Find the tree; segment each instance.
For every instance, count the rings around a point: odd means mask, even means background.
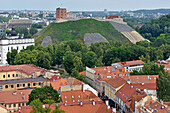
[[[50,57],[49,53],[41,51],[40,51],[37,57],[37,65],[44,68],[49,69],[51,65],[50,63],[51,61],[51,55]]]
[[[30,28],[29,33],[32,35],[36,34],[38,31],[36,28]]]
[[[34,23],[36,24],[32,24],[31,27],[32,28],[36,28],[40,29],[44,27],[40,24]]]
[[[88,52],[84,55],[82,60],[85,66],[87,66],[91,68],[91,67],[95,67],[95,64],[97,60],[97,57],[95,53],[91,51]]]
[[[44,109],[42,107],[43,103],[38,99],[33,100],[29,105],[32,106],[32,111],[29,113],[43,113],[44,111]]]
[[[79,72],[81,72],[83,69],[83,64],[80,57],[76,56],[75,55],[74,61],[73,59],[75,69]]]
[[[27,36],[28,34],[28,29],[25,27],[17,27],[16,26],[15,31],[20,34],[24,34],[24,36]]]
[[[72,73],[71,72],[74,67],[74,55],[72,54],[67,54],[64,58],[64,59],[63,63],[65,68],[68,73]]]
[[[19,52],[15,49],[12,49],[10,53],[9,51],[7,54],[7,60],[8,64],[13,65],[14,65],[14,61],[16,56],[18,53]]]
[[[37,88],[33,90],[32,90],[31,94],[29,96],[29,102],[30,104],[33,100],[38,99],[44,104],[48,101],[44,101],[44,100],[49,99],[50,100],[54,100],[56,104],[58,101],[59,103],[59,93],[54,89],[52,89],[54,88],[50,86],[46,86],[41,88]]]
[[[141,75],[141,73],[136,70],[133,70],[133,72],[130,72],[130,75]]]

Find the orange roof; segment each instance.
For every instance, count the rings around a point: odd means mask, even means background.
[[[157,101],[155,101],[151,99],[149,100],[144,103],[144,107],[150,111],[154,110],[153,111],[153,112],[156,111],[156,113],[168,113],[168,108],[167,108],[159,102]],[[140,112],[140,108],[143,106],[140,106],[138,108]],[[164,107],[164,109],[161,108]]]
[[[32,89],[27,89],[29,90],[22,90],[10,91],[6,91],[0,92],[0,102],[5,104],[16,103],[20,103],[27,102],[30,100],[28,100],[30,92],[31,94]]]
[[[123,66],[127,66],[136,65],[143,64],[145,63],[141,60],[134,60],[132,61],[120,62],[117,63]]]
[[[111,107],[110,109],[107,109],[107,107],[103,101],[95,101],[95,105],[92,104],[92,102],[83,102],[83,103],[81,106],[80,103],[72,104],[68,104],[66,105],[58,103],[60,104],[56,104],[61,107],[58,109],[61,109],[65,111],[65,113],[112,113]],[[31,109],[32,111],[32,106],[22,106],[20,110],[20,113],[30,113]],[[51,107],[53,111],[55,108],[55,104],[52,104]],[[19,113],[18,111],[14,113]],[[47,104],[46,106],[48,106]]]
[[[130,84],[126,83],[125,85],[118,90],[115,94],[124,102],[128,101],[129,97],[130,99],[133,93],[134,94],[136,92],[136,88],[132,87],[131,86]]]
[[[135,84],[131,84],[131,86],[132,86],[139,89],[143,89],[152,90],[156,90],[157,88],[156,83],[148,83],[144,84],[146,83],[142,84],[139,83]]]
[[[35,66],[36,65],[29,64],[31,65],[27,64],[22,64],[24,65],[14,65],[4,66],[0,66],[0,72],[16,71],[21,71],[19,72],[25,73],[29,75],[33,74],[34,73],[39,71],[43,72],[41,71],[46,71],[42,69]]]
[[[62,86],[67,86],[71,85],[68,81],[68,80],[69,79],[65,78],[63,79],[62,79],[54,81],[50,81],[51,84],[54,89],[58,89]],[[73,85],[78,85],[83,83],[84,82],[77,80],[75,77]]]
[[[70,103],[83,102],[87,101],[88,103],[88,101],[97,100],[102,100],[100,98],[95,95],[95,94],[90,91],[86,90],[84,92],[81,90],[76,90],[74,91],[62,91],[61,94],[61,101],[64,103]]]
[[[128,78],[127,73],[129,76],[130,72],[126,71],[124,67],[117,67],[117,68],[113,66],[107,66],[105,67],[100,67],[92,68],[90,69],[95,70],[96,79],[101,80],[99,81],[104,81],[108,79],[108,78],[112,78],[117,76],[122,75],[122,79],[123,78],[127,80]],[[80,72],[83,73],[85,72]]]
[[[125,81],[124,79],[119,77],[115,77],[114,79],[109,79],[104,81],[106,82],[112,86],[112,87],[117,88],[126,83],[126,79]]]
[[[158,76],[160,75],[133,75],[135,76],[130,76],[131,83],[156,83],[156,78],[160,77]]]
[[[86,76],[86,70],[79,73],[83,75]]]

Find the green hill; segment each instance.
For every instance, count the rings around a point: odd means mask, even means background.
[[[80,42],[83,42],[83,40],[85,33],[99,33],[103,36],[109,41],[111,40],[116,41],[128,42],[130,41],[126,38],[120,33],[108,22],[99,21],[92,19],[83,19],[75,21],[71,21],[60,23],[52,23],[48,26],[39,32],[40,34],[40,36],[36,36],[35,38],[36,40],[36,44],[40,44],[41,43],[43,38],[47,36],[51,36],[51,37],[54,43],[56,41],[61,41],[76,40]]]

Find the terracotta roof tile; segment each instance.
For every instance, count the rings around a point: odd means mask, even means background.
[[[106,82],[112,86],[112,87],[117,88],[121,86],[126,83],[126,79],[125,81],[124,79],[119,77],[115,77],[114,79],[109,79],[104,81]]]
[[[156,78],[160,77],[158,76],[160,75],[132,75],[134,76],[130,76],[131,83],[156,83]]]
[[[68,82],[68,78],[63,78],[65,79],[62,79],[54,81],[50,81],[51,84],[54,89],[58,89],[62,86],[67,86],[72,85]],[[74,78],[74,81],[73,85],[79,85],[83,83],[83,82],[78,80]]]
[[[76,90],[74,91],[62,91],[61,94],[61,99],[63,103],[69,103],[82,102],[96,100],[100,100],[100,98],[98,97],[90,91],[86,90],[85,91],[84,93],[82,90]]]
[[[6,91],[0,92],[0,102],[7,104],[12,103],[19,103],[28,102],[29,94],[31,93],[32,89],[27,89],[29,90],[22,90],[10,91]]]
[[[144,64],[144,62],[140,60],[134,60],[132,61],[120,62],[117,63],[123,66],[127,66],[140,64]]]
[[[51,79],[50,77],[50,81],[60,80],[61,79],[65,79],[59,75],[53,75]]]
[[[36,72],[41,71],[46,71],[42,69],[37,67],[36,66],[31,64],[32,65],[26,64],[22,64],[24,65],[16,65],[4,66],[0,66],[0,72],[14,71],[19,71],[23,73],[25,73],[29,75],[31,75]]]

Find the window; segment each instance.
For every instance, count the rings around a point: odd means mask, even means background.
[[[41,82],[39,82],[39,85],[41,85]]]
[[[11,108],[11,104],[9,104],[9,108]]]
[[[14,76],[16,75],[12,74],[13,77],[16,77]]]
[[[17,84],[17,88],[18,87],[21,85]]]
[[[28,83],[28,87],[30,87],[30,83]]]
[[[24,103],[22,103],[22,106],[24,106]]]
[[[18,77],[18,74],[16,74],[16,77]]]
[[[75,102],[75,100],[72,101]]]
[[[3,75],[3,78],[5,78],[5,75]]]
[[[11,88],[14,88],[14,85],[11,85]]]
[[[67,99],[67,96],[65,96],[65,99]]]
[[[24,50],[24,45],[23,48]]]
[[[18,51],[18,47],[17,45],[17,49]]]
[[[13,104],[14,107],[16,107],[16,104]]]
[[[3,86],[0,86],[0,89],[3,89]]]
[[[8,77],[10,77],[10,74],[8,74]]]
[[[78,95],[78,98],[80,98],[80,95]]]
[[[73,98],[74,98],[73,94],[72,97]]]
[[[25,87],[25,84],[23,84],[23,87]]]
[[[18,106],[20,107],[21,105],[19,102]]]
[[[36,83],[33,83],[33,86],[36,86]]]
[[[122,72],[122,69],[119,69],[119,72]]]
[[[14,47],[11,47],[11,51],[13,48]]]
[[[8,88],[8,85],[5,85],[5,88]]]

